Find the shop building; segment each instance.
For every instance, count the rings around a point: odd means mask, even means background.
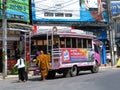
[[[30,33],[32,30],[32,26],[30,25],[18,23],[12,23],[8,22],[7,27],[7,64],[8,70],[12,68],[16,62],[16,59],[17,61],[19,55],[22,55],[25,59],[25,60],[29,61],[30,58],[28,56],[30,52],[30,43],[29,45],[30,41],[27,39],[25,38],[28,37]],[[2,29],[0,29],[1,30],[0,33],[0,72],[2,72],[2,40],[3,42],[2,33]]]

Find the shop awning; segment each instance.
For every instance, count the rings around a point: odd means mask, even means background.
[[[8,30],[19,31],[25,32],[29,32],[33,30],[33,26],[31,25],[18,23],[7,23]]]

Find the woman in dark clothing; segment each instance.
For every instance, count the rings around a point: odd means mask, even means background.
[[[16,67],[17,65],[18,71],[18,78],[19,78],[18,82],[25,81],[23,82],[27,81],[26,73],[25,68],[25,63],[24,59],[20,57],[17,61],[17,63],[13,66]]]

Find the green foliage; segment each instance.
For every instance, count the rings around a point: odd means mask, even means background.
[[[26,62],[26,69],[28,70],[30,66],[30,62]]]
[[[15,75],[19,74],[18,73],[18,71],[17,67],[13,67],[10,71],[10,74]]]
[[[33,62],[36,66],[38,63],[37,59],[34,59]]]

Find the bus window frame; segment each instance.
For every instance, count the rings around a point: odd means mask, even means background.
[[[88,39],[88,43],[87,46],[88,48],[92,48],[92,39]],[[90,46],[88,45],[90,44]],[[90,43],[89,42],[90,40]]]
[[[93,46],[92,46],[92,38],[84,38],[84,37],[82,38],[82,37],[60,37],[60,46],[62,46],[62,43],[61,42],[64,42],[64,48],[92,48]],[[71,43],[69,47],[67,46],[68,40],[69,39],[69,43]],[[75,43],[76,44],[75,47],[73,47],[73,45]],[[85,42],[85,45],[83,44],[83,40]],[[73,41],[76,41],[73,43]],[[88,44],[90,44],[90,46]],[[62,39],[62,41],[61,40]],[[79,45],[79,44],[81,44]],[[74,39],[74,40],[73,39]],[[79,43],[80,42],[80,43]],[[84,47],[85,46],[85,47]],[[61,48],[62,48],[62,47]]]
[[[85,38],[83,38],[83,48],[87,48],[87,39]],[[84,42],[85,42],[85,43],[84,44]]]
[[[61,48],[65,48],[66,47],[65,44],[65,40],[66,42],[65,38],[61,37],[60,40],[60,46]]]
[[[83,46],[83,42],[82,38],[78,38],[78,48],[82,48]],[[79,44],[79,42],[80,42],[80,43]]]
[[[66,48],[71,48],[71,41],[70,37],[66,37],[66,44]],[[69,39],[69,46],[68,44],[68,40],[67,39]]]
[[[77,41],[76,43],[77,38],[73,37],[71,39],[72,41],[71,46],[72,44],[72,48],[78,48],[77,47]],[[74,46],[75,43],[75,47]],[[74,39],[74,40],[73,41],[73,39]]]

